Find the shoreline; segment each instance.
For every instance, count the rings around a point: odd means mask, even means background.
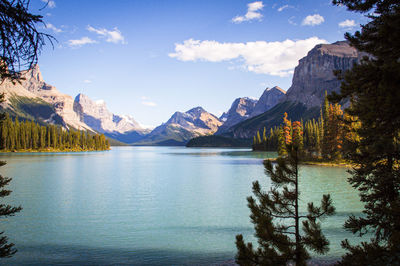
[[[332,162],[326,161],[328,162],[320,161],[302,161],[298,164],[303,165],[318,166],[333,167],[352,168],[353,166],[353,165],[343,162]],[[268,158],[264,160],[269,160],[272,162],[276,162],[277,158]]]
[[[99,150],[87,150],[69,149],[64,150],[54,149],[35,150],[6,150],[0,150],[0,154],[9,153],[49,153],[47,152],[54,153],[73,152],[91,152],[104,151],[108,151],[112,149],[110,148],[111,149]]]

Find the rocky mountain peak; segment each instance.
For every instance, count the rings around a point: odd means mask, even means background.
[[[333,73],[334,70],[340,70],[345,71],[351,69],[355,63],[359,63],[361,59],[365,54],[361,53],[345,41],[341,41],[330,44],[321,44],[314,47],[304,58],[300,59],[299,64],[295,69],[293,77],[292,85],[288,90],[286,96],[281,99],[281,102],[288,101],[304,103],[307,107],[321,106],[326,90],[330,94],[333,91],[338,92],[340,89],[340,82]]]
[[[307,56],[316,53],[320,55],[331,55],[337,57],[358,57],[359,52],[346,41],[337,41],[337,42],[330,44],[321,44],[317,45],[311,50],[310,51]]]
[[[256,116],[265,112],[275,106],[286,93],[287,92],[277,86],[270,88],[266,88],[255,106],[253,111],[250,115],[251,117]]]
[[[193,108],[187,111],[186,113],[191,115],[195,117],[200,117],[201,114],[205,112],[206,112],[202,107],[198,106],[198,107]]]
[[[40,70],[39,65],[35,64],[30,70],[26,71],[25,78],[33,79],[37,81],[38,82],[44,82],[42,74]]]
[[[277,91],[275,92],[280,92],[284,94],[286,94],[286,91],[279,87],[279,86],[275,86],[271,88],[266,88],[266,89],[263,94],[266,92],[273,92]]]
[[[217,117],[203,109],[202,107],[196,107],[184,112],[175,112],[167,122],[157,127],[149,134],[142,139],[139,143],[147,144],[151,143],[152,144],[156,143],[160,145],[172,144],[179,145],[185,144],[191,138],[215,133],[222,123]]]
[[[80,93],[75,97],[74,106],[74,110],[79,116],[81,121],[85,123],[95,130],[102,133],[122,133],[134,130],[140,130],[142,129],[138,123],[132,118],[127,119],[126,117],[116,115],[112,113],[108,110],[104,101],[102,100],[98,101],[94,101],[84,94]]]
[[[232,126],[250,117],[250,114],[253,112],[258,100],[248,97],[241,97],[236,99],[235,99],[230,108],[227,112],[223,113],[221,117],[220,118],[221,121],[224,121],[224,124],[218,129],[218,133],[223,132]]]

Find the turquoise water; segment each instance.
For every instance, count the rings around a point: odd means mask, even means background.
[[[0,160],[7,160],[7,165],[0,168],[2,174],[13,178],[11,186],[13,193],[6,201],[15,205],[22,205],[23,211],[15,216],[1,222],[1,226],[19,251],[13,258],[0,261],[7,264],[82,264],[89,265],[114,264],[207,265],[233,261],[236,250],[234,242],[236,234],[243,233],[246,240],[254,241],[252,224],[249,219],[246,197],[251,195],[251,183],[258,179],[266,189],[271,183],[264,174],[262,159],[266,157],[274,157],[275,153],[255,153],[242,149],[193,149],[173,147],[114,147],[111,151],[79,153],[49,153],[1,154]],[[301,173],[302,202],[304,207],[309,200],[319,202],[323,193],[331,193],[338,214],[324,221],[324,231],[331,242],[331,249],[328,258],[339,257],[343,252],[339,242],[346,237],[356,239],[342,229],[342,225],[349,213],[359,213],[362,206],[355,191],[346,182],[347,174],[344,168],[304,166]]]

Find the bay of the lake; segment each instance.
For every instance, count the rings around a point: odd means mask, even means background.
[[[259,153],[244,149],[199,149],[179,147],[113,147],[111,151],[71,153],[5,153],[0,155],[0,160],[6,160],[8,164],[0,168],[0,174],[14,178],[9,188],[14,192],[3,200],[10,204],[23,206],[23,210],[14,217],[1,220],[1,229],[17,247],[18,251],[12,258],[0,260],[5,265],[55,265],[108,265],[113,264],[146,265],[205,265],[232,264],[236,252],[235,235],[242,233],[247,241],[257,242],[253,236],[253,226],[250,221],[246,197],[251,195],[252,182],[258,179],[266,190],[270,187],[270,179],[264,175],[263,158],[276,157],[276,153]],[[339,258],[344,252],[340,246],[340,241],[346,238],[358,242],[358,238],[343,229],[343,224],[350,213],[359,214],[362,208],[357,192],[347,182],[348,175],[345,168],[335,167],[302,166],[300,184],[302,210],[306,209],[307,202],[313,201],[319,204],[322,194],[331,193],[337,214],[323,221],[323,230],[331,244],[329,253],[322,258],[326,259]]]

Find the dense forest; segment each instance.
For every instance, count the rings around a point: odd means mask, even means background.
[[[253,141],[253,150],[270,151],[278,151],[278,155],[286,155],[285,144],[291,141],[295,125],[301,127],[301,147],[303,158],[310,159],[316,159],[334,161],[343,159],[344,146],[347,142],[357,140],[357,136],[353,132],[359,125],[355,119],[351,119],[349,115],[343,113],[341,106],[338,104],[331,104],[326,96],[318,119],[314,119],[305,121],[297,121],[293,122],[289,120],[286,113],[283,118],[283,124],[270,130],[268,135],[265,127],[261,135],[258,131]],[[345,121],[353,121],[350,123]]]
[[[0,150],[3,151],[85,151],[106,150],[110,149],[110,144],[103,134],[92,134],[86,131],[80,131],[72,129],[66,130],[60,126],[52,125],[41,125],[32,121],[19,121],[17,116],[13,122],[11,117],[6,113],[1,121],[0,128]]]

